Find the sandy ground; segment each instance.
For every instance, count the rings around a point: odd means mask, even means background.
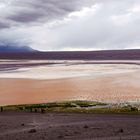
[[[13,79],[0,79],[0,104],[3,105],[11,104],[40,103],[44,103],[56,101],[71,100],[89,100],[105,102],[129,102],[131,101],[140,102],[140,92],[139,94],[140,88],[139,84],[140,82],[140,75],[137,75],[137,73],[133,72],[129,73],[123,74],[117,74],[100,76],[95,78],[89,77],[82,77],[63,79],[49,80],[45,80]]]
[[[39,114],[29,113],[10,113],[10,112],[4,113],[0,113],[0,140],[56,140],[60,139],[69,140],[92,140],[90,139],[99,140],[139,140],[140,138],[140,116],[138,115],[130,115],[122,114],[124,115],[119,114],[115,115],[116,114],[84,114],[54,113]]]

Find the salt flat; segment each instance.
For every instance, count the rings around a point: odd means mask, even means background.
[[[94,78],[100,76],[115,74],[120,73],[125,73],[134,72],[140,69],[139,62],[139,61],[134,62],[137,63],[137,65],[135,64],[131,65],[131,64],[128,64],[128,61],[122,61],[127,64],[122,64],[121,61],[96,61],[50,61],[35,61],[31,60],[33,61],[19,61],[9,62],[11,61],[1,62],[0,64],[5,64],[5,66],[6,67],[2,68],[1,67],[0,78],[15,78],[34,79],[60,79],[64,78],[81,77],[91,76]],[[37,64],[33,66],[31,64]],[[36,65],[38,64],[44,64],[42,65]],[[129,63],[131,62],[132,63],[133,61],[130,61]],[[120,63],[121,64],[116,64],[116,63]],[[29,64],[27,67],[26,64]],[[98,63],[98,64],[95,63],[99,62]]]
[[[13,70],[8,70],[0,71],[0,105],[14,104],[37,103],[43,103],[55,101],[70,100],[91,100],[105,102],[118,102],[116,103],[125,102],[140,102],[140,93],[139,95],[140,87],[139,85],[140,81],[140,69],[139,62],[134,62],[138,64],[134,64],[119,64],[115,62],[114,63],[106,62],[109,64],[96,64],[79,62],[75,61],[76,62],[70,61],[65,61],[49,65],[45,64],[44,65],[30,66],[26,67],[25,65],[18,67],[18,66]],[[6,62],[6,65],[10,63],[16,63],[14,62]],[[10,64],[10,69],[12,66]]]

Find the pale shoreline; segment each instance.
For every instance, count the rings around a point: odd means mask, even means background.
[[[139,140],[140,138],[139,131],[140,133],[140,117],[139,112],[135,112],[118,113],[115,109],[113,113],[109,112],[100,113],[98,114],[93,112],[87,113],[79,113],[76,107],[76,111],[71,113],[67,112],[51,112],[39,113],[41,112],[33,113],[26,112],[10,111],[6,111],[0,112],[0,119],[1,123],[0,134],[0,140],[17,139],[24,140],[26,139],[31,140],[58,139],[78,139],[82,140],[94,138],[96,140],[104,139],[109,139],[114,140],[122,138],[127,140],[132,139]],[[93,76],[71,77],[55,79],[32,79],[10,78],[0,78],[0,105],[10,105],[25,104],[46,103],[56,101],[60,102],[66,100],[90,100],[94,101],[115,103],[132,102],[136,102],[140,104],[140,88],[139,84],[140,82],[140,78],[139,69],[135,70],[134,71],[119,73],[106,73],[103,75],[99,74],[99,75],[95,77]]]
[[[135,72],[133,73],[119,74],[103,76],[95,77],[97,78],[87,77],[67,78],[61,79],[43,80],[21,79],[0,79],[0,105],[6,105],[25,104],[44,103],[56,101],[73,100],[89,100],[103,102],[113,103],[132,102],[140,102],[140,93],[139,95],[140,88],[138,83],[140,82],[140,77],[135,74]]]
[[[59,63],[55,65],[49,66],[48,65],[31,67],[26,69],[27,68],[20,68],[15,71],[10,71],[7,73],[6,71],[0,72],[0,105],[6,105],[25,104],[44,103],[57,101],[78,100],[99,101],[97,102],[113,103],[136,102],[140,103],[140,93],[139,95],[140,87],[139,85],[140,81],[140,68],[138,65],[126,64],[111,64],[107,61],[102,61],[109,64],[87,64],[91,61],[85,63],[88,63],[83,65],[83,61],[78,63],[78,61],[63,61],[63,65],[59,64]],[[8,68],[12,68],[14,62],[8,62]],[[112,61],[112,63],[119,63],[124,61]],[[36,64],[42,61],[30,61]],[[133,62],[140,64],[139,62],[132,61],[128,62],[127,63]],[[48,62],[53,63],[53,60]],[[4,64],[4,60],[3,62],[2,66]],[[7,61],[5,65],[7,66]]]

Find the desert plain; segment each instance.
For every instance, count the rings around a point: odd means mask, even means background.
[[[140,61],[88,61],[90,62],[81,61],[21,61],[1,60],[0,69],[0,105],[3,106],[10,105],[33,104],[38,104],[54,102],[81,100],[84,101],[94,101],[112,104],[140,104],[140,85],[139,87],[140,79]],[[55,140],[59,139],[70,140],[123,140],[140,140],[140,118],[139,113],[122,113],[118,114],[114,113],[89,113],[51,112],[42,113],[38,112],[36,113],[8,111],[4,111],[0,113],[0,140]]]

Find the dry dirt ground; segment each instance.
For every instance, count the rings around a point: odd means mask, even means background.
[[[2,112],[4,113],[0,113],[0,140],[60,140],[95,140],[140,140],[140,115],[120,114],[87,114],[81,113],[83,114],[75,113],[48,113],[42,114],[36,113],[24,113],[6,112]]]

